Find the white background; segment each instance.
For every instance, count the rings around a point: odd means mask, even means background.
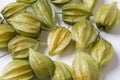
[[[120,80],[120,25],[119,23],[118,27],[115,28],[111,31],[107,33],[103,32],[101,32],[101,36],[107,40],[112,43],[113,47],[114,47],[115,53],[113,57],[113,58],[109,64],[102,68],[100,76],[100,80]],[[72,41],[71,43],[65,51],[64,53],[58,56],[52,57],[53,60],[61,61],[66,63],[70,65],[71,66],[73,58],[76,53],[74,46],[74,44]],[[46,42],[47,33],[46,32],[42,32],[40,36],[40,39],[42,42],[39,50],[40,52],[45,54],[48,55],[48,51],[47,46],[45,42]],[[6,65],[13,59],[9,56],[11,55],[8,55],[0,59],[0,76],[5,66]],[[120,0],[99,0],[99,1],[95,10],[96,11],[100,5],[104,4],[105,3],[110,3],[114,1],[118,2],[118,6],[120,9]],[[16,0],[0,0],[0,12],[2,8],[6,5]],[[61,15],[58,16],[59,22],[59,24],[63,26],[67,26],[64,24],[65,23],[61,21]],[[0,50],[0,56],[8,52],[5,51],[3,50]],[[61,12],[59,8],[56,8],[56,12]],[[77,0],[79,1],[81,0]]]

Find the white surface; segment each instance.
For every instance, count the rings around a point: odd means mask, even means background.
[[[115,52],[114,56],[110,63],[103,68],[102,68],[100,76],[100,80],[120,80],[120,23],[119,26],[114,29],[108,33],[103,32],[102,31],[101,36],[104,38],[110,42],[111,42],[114,48]],[[73,58],[76,52],[74,51],[75,47],[74,49],[74,43],[72,42],[65,52],[64,53],[64,54],[57,56],[51,58],[54,60],[61,61],[66,63],[70,65],[71,65]],[[46,41],[46,36],[47,36],[46,32],[42,32],[41,36],[40,34],[40,39],[44,42],[41,45],[39,50],[40,52],[45,54],[48,55],[48,51],[47,47],[45,43]],[[11,55],[8,55],[0,59],[0,75],[1,75],[3,68],[4,70],[5,65],[7,65],[9,61],[10,62],[12,60],[10,56]],[[97,10],[99,6],[105,3],[110,3],[114,1],[117,1],[118,2],[118,6],[120,9],[120,0],[99,0],[96,10]],[[16,0],[0,0],[0,12],[2,8],[9,3],[13,2],[14,1]],[[63,26],[65,25],[64,22],[61,21],[60,15],[59,15],[60,25],[64,25]],[[6,52],[2,50],[2,52],[0,49],[0,56],[6,53]],[[61,12],[59,10],[61,9],[57,8],[56,7],[57,11]],[[77,0],[79,1],[81,0]]]

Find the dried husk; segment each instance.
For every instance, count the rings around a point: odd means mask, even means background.
[[[72,0],[50,0],[53,2],[51,3],[58,4],[64,4],[70,2]]]
[[[29,37],[35,38],[39,36],[41,25],[41,24],[37,18],[31,14],[29,13],[22,13],[20,14],[9,19],[8,18],[8,23],[11,24],[18,33],[24,36]]]
[[[97,40],[93,45],[91,48],[91,56],[94,57],[92,58],[96,60],[99,65],[99,67],[101,67],[105,65],[112,59],[114,52],[114,50],[112,44],[106,40],[102,38],[102,39]]]
[[[32,6],[33,9],[36,16],[37,16],[44,27],[44,28],[48,29],[52,29],[54,27],[55,17],[55,12],[53,7],[52,6],[51,2],[48,0],[37,0]]]
[[[116,27],[120,20],[120,12],[117,6],[117,2],[112,2],[114,3],[106,4],[102,5],[98,10],[95,15],[95,21],[97,25],[100,30],[108,31],[115,27]]]
[[[79,22],[77,21],[81,20],[81,17],[85,17],[87,20],[92,14],[91,10],[86,9],[85,7],[79,4],[74,3],[70,3],[65,5],[64,5],[62,9],[62,17],[63,21],[69,24]]]
[[[7,47],[8,43],[15,35],[15,30],[12,28],[13,27],[7,24],[0,24],[0,48],[4,48]]]
[[[56,67],[54,75],[51,80],[73,80],[72,74],[72,70],[69,65],[68,65],[64,63],[55,61],[56,62],[54,62]]]
[[[33,50],[30,48],[29,51],[29,62],[36,76],[40,79],[44,79],[50,76],[51,78],[53,76],[55,69],[55,65],[53,61],[51,61],[53,60],[49,58],[49,57],[42,54]]]
[[[68,45],[70,43],[71,39],[72,36],[70,31],[64,27],[58,27],[58,28],[50,32],[47,39],[47,42],[49,50],[49,55],[53,56],[59,54],[61,54]]]
[[[40,42],[41,41],[30,38],[22,36],[17,36],[11,40],[10,41],[8,44],[8,49],[11,55],[14,59],[22,59],[30,57],[29,56],[29,48],[31,48],[35,50],[37,50],[40,44]]]
[[[27,4],[19,2],[13,2],[7,5],[7,6],[3,8],[1,14],[2,12],[2,14],[6,20],[12,17],[18,15],[16,14],[20,14],[26,11],[26,10],[29,5],[30,4]]]
[[[97,63],[88,53],[84,52],[79,52],[81,53],[78,53],[75,57],[73,61],[72,67],[73,71],[74,80],[99,80],[99,71],[100,73],[99,68]]]
[[[33,78],[34,75],[31,67],[30,66],[28,61],[26,60],[14,60],[10,62],[4,69],[1,78],[0,76],[0,80],[31,80],[29,79]]]
[[[88,49],[95,40],[97,36],[97,34],[96,30],[92,24],[91,25],[90,21],[86,20],[85,18],[81,18],[81,20],[74,25],[73,24],[72,30],[72,34],[74,41],[75,39],[76,44],[76,48],[79,48],[80,50],[84,50]]]
[[[92,11],[97,3],[99,1],[97,0],[82,0],[82,5],[87,9]]]
[[[38,0],[16,0],[18,2],[27,3],[28,4],[33,3]]]

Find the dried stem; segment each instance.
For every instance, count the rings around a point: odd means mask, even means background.
[[[5,20],[5,18],[2,19],[1,17],[2,21],[1,24],[3,24]],[[4,17],[1,12],[0,13],[3,17]]]
[[[4,22],[4,18],[1,23],[2,25]]]
[[[100,39],[100,34],[101,32],[104,28],[104,26],[100,26],[102,27],[98,30],[96,28],[96,30],[98,33],[98,35],[95,41],[99,39]]]
[[[5,57],[5,56],[9,54],[7,53],[1,56],[0,57],[1,58]]]

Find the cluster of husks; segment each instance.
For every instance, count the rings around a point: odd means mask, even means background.
[[[45,78],[50,76],[48,75],[53,76],[54,74],[55,68],[54,61],[53,61],[48,57],[44,55],[37,52],[36,51],[38,48],[40,44],[40,40],[34,39],[39,37],[40,31],[42,27],[50,29],[54,27],[55,17],[55,13],[53,8],[51,5],[50,1],[46,0],[17,0],[17,2],[14,2],[9,4],[4,8],[3,8],[1,12],[5,20],[6,20],[7,24],[3,23],[3,21],[1,17],[0,18],[0,48],[8,48],[8,50],[13,59],[5,68],[1,76],[0,75],[0,80],[29,80],[34,77],[34,73],[40,79]],[[35,14],[31,14],[27,9],[30,7],[32,7],[34,11]],[[30,51],[29,49],[30,47]],[[25,59],[27,60],[24,60]]]
[[[90,16],[92,16],[92,12],[98,0],[82,0],[82,4],[71,3],[67,3],[72,0],[50,0],[37,0],[16,0],[18,1],[7,5],[2,11],[2,13],[4,17],[8,24],[0,24],[0,48],[4,48],[7,47],[13,59],[5,68],[1,76],[0,75],[0,80],[29,80],[34,77],[34,75],[38,77],[40,80],[43,79],[50,77],[51,80],[99,80],[99,78],[100,68],[104,65],[108,63],[111,59],[114,53],[114,50],[111,43],[104,39],[98,39],[97,32],[95,28],[91,23],[89,19]],[[54,56],[62,53],[69,44],[72,39],[75,41],[76,45],[76,49],[78,49],[78,52],[73,61],[72,68],[70,68],[67,64],[60,62],[54,61],[47,56],[43,54],[36,51],[40,45],[40,41],[35,39],[39,36],[40,30],[41,28],[48,29],[53,29],[55,22],[55,12],[52,6],[51,2],[55,4],[66,4],[62,7],[62,18],[64,22],[71,24],[73,24],[71,31],[64,27],[60,26],[57,28],[51,31],[48,36],[47,41],[49,53],[50,56]],[[112,2],[114,3],[104,5],[99,8],[95,15],[95,21],[100,31],[103,30],[107,31],[111,29],[116,26],[119,22],[120,14],[119,15],[119,10],[116,4],[116,2]],[[32,7],[34,14],[34,15],[28,12],[27,13],[27,8],[31,6]],[[0,18],[0,23],[3,23],[2,18]],[[16,33],[20,34],[15,37]]]
[[[100,68],[101,68],[110,61],[114,53],[114,50],[111,44],[111,43],[104,39],[99,39],[95,40],[96,36],[96,32],[94,28],[93,30],[93,26],[90,25],[90,22],[88,25],[88,22],[81,19],[74,25],[72,30],[74,38],[77,43],[77,48],[79,45],[79,52],[76,56],[73,61],[72,70],[73,68],[73,76],[75,80],[99,80],[99,72]],[[101,32],[101,30],[103,30],[107,31],[111,29],[117,25],[119,21],[120,18],[118,17],[120,16],[118,6],[117,8],[116,2],[114,2],[110,4],[106,4],[100,7],[95,15],[95,21],[97,25]],[[85,49],[89,50],[86,53]],[[115,12],[114,14],[112,13]],[[91,29],[90,26],[92,27]],[[92,46],[91,44],[92,42]]]

